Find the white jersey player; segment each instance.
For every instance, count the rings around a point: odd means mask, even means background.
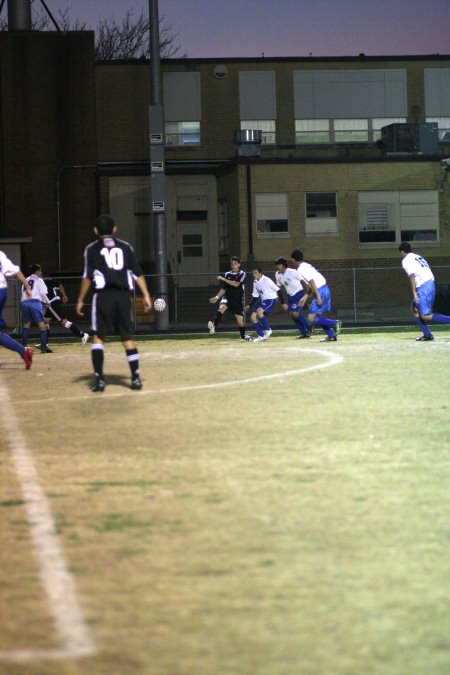
[[[20,344],[3,330],[8,326],[2,315],[7,299],[8,288],[7,287],[7,277],[15,276],[24,284],[25,292],[25,297],[31,298],[31,290],[19,266],[14,264],[6,255],[3,251],[0,251],[0,346],[4,347],[19,354],[25,363],[26,369],[30,369],[32,362],[32,349],[24,346]]]
[[[314,298],[309,309],[307,319],[313,325],[319,326],[326,332],[327,336],[322,342],[335,342],[341,329],[341,321],[329,319],[323,316],[326,312],[331,312],[331,294],[325,278],[315,267],[303,260],[303,253],[297,249],[291,252],[292,265],[296,268],[299,275],[299,279],[305,281],[310,287],[314,295]],[[307,300],[302,299],[300,304],[303,306]]]
[[[275,262],[277,266],[277,270],[275,273],[275,280],[278,287],[283,288],[287,294],[287,302],[282,300],[283,309],[290,312],[290,315],[299,332],[298,339],[309,338],[312,333],[312,329],[311,325],[304,316],[302,312],[303,308],[301,304],[301,300],[305,295],[306,282],[303,279],[303,283],[296,269],[292,267],[288,267],[288,262],[284,257],[278,257]]]
[[[29,331],[32,324],[37,324],[40,334],[40,349],[42,353],[52,353],[52,351],[48,346],[48,335],[44,319],[43,304],[48,305],[50,302],[48,296],[48,289],[42,278],[42,267],[36,263],[31,266],[31,274],[26,281],[31,290],[32,297],[28,298],[25,290],[22,293],[21,307],[22,319],[22,344],[26,347],[29,337]]]
[[[412,304],[412,310],[418,324],[422,332],[422,336],[416,338],[417,341],[430,341],[434,340],[427,322],[450,324],[450,317],[433,312],[433,307],[436,290],[433,272],[425,259],[418,254],[412,252],[411,245],[407,242],[402,242],[398,248],[402,257],[402,266],[408,276],[413,299]]]
[[[258,337],[248,340],[254,342],[261,342],[266,340],[272,335],[272,331],[268,322],[267,317],[272,311],[276,304],[276,300],[279,293],[279,289],[272,279],[263,274],[262,270],[260,267],[253,269],[252,273],[254,281],[253,286],[251,303],[246,307],[246,311],[251,311],[251,316],[250,318]]]

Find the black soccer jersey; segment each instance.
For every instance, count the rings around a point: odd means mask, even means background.
[[[51,303],[54,300],[61,300],[60,289],[60,280],[53,278],[45,278],[44,281],[47,287],[48,291],[48,297]]]
[[[230,304],[238,304],[243,303],[244,297],[246,274],[243,270],[240,270],[236,272],[231,271],[227,271],[223,276],[227,279],[240,283],[240,286],[236,287],[223,282],[223,287],[225,291],[225,296]]]
[[[85,248],[84,256],[85,262],[83,277],[87,277],[93,281],[96,291],[106,288],[125,289],[133,290],[134,278],[143,275],[132,246],[126,241],[113,237],[105,237],[92,243]]]

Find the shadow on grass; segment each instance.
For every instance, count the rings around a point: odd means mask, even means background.
[[[107,387],[113,386],[124,387],[128,389],[130,388],[131,380],[131,374],[105,374],[104,377]],[[90,389],[94,382],[95,378],[94,373],[79,375],[72,379],[73,383],[78,383],[82,382],[86,384]]]

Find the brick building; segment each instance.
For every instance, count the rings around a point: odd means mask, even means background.
[[[209,286],[232,253],[272,270],[274,257],[300,247],[309,259],[323,267],[338,268],[398,265],[398,244],[403,238],[412,241],[433,265],[448,265],[450,245],[450,187],[443,159],[450,157],[450,56],[371,57],[361,56],[336,58],[179,59],[162,61],[162,97],[165,115],[166,217],[169,264],[180,287]],[[0,33],[1,192],[0,227],[32,239],[24,248],[25,264],[38,258],[47,269],[80,272],[82,247],[91,239],[91,225],[98,212],[110,211],[117,220],[123,237],[133,242],[146,271],[153,270],[153,235],[149,169],[149,131],[150,67],[145,61],[95,63],[93,33]]]

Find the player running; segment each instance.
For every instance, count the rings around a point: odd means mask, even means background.
[[[277,296],[282,301],[281,293],[276,285],[270,278],[265,275],[260,267],[253,268],[252,275],[254,280],[253,284],[252,297],[250,304],[245,307],[245,311],[251,311],[251,321],[257,334],[257,338],[250,338],[249,341],[256,342],[266,341],[272,334],[272,332],[267,317],[272,311],[276,304]]]
[[[292,320],[300,332],[296,339],[302,339],[309,338],[312,333],[312,326],[303,315],[303,308],[299,302],[305,295],[305,289],[300,280],[296,269],[288,267],[288,261],[283,257],[278,257],[275,262],[277,266],[277,270],[275,273],[275,280],[277,285],[280,289],[284,288],[287,294],[287,304],[282,297],[281,301],[283,309],[290,312]]]

